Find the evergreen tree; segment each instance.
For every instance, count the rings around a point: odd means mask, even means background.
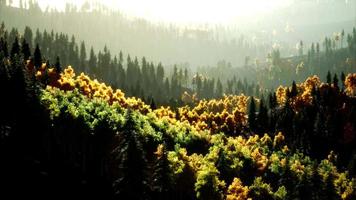
[[[38,44],[37,43],[36,48],[34,54],[34,63],[35,67],[39,68],[40,66],[41,68],[42,62],[42,57],[40,49]]]
[[[145,200],[147,197],[147,185],[146,174],[147,162],[145,157],[145,153],[142,146],[139,136],[136,129],[136,123],[132,111],[128,110],[126,116],[126,121],[123,130],[120,134],[121,138],[120,144],[114,149],[113,153],[118,164],[119,175],[113,184],[116,196],[120,199],[130,199]]]
[[[81,69],[85,72],[87,72],[86,60],[87,58],[86,49],[84,41],[82,41],[80,48],[80,56],[79,61],[80,59],[80,69]]]
[[[250,97],[250,101],[249,110],[248,119],[250,130],[255,131],[256,129],[256,108],[255,101],[253,96]]]
[[[170,168],[167,156],[167,152],[165,146],[166,145],[159,145],[156,152],[155,153],[157,157],[153,168],[153,174],[152,189],[154,193],[154,199],[162,200],[169,199],[172,197],[171,193],[173,188],[173,184],[171,168]]]
[[[269,99],[268,97],[269,101],[269,107],[270,109],[274,109],[277,105],[277,99],[275,93],[269,93]]]
[[[29,45],[25,39],[23,39],[21,47],[21,52],[23,55],[25,60],[29,59],[31,55],[31,51]]]
[[[216,98],[220,98],[223,94],[223,87],[221,82],[219,78],[217,81],[216,90],[215,96]]]
[[[158,109],[157,108],[157,107],[153,97],[151,97],[150,106],[152,110]]]
[[[256,121],[258,126],[258,130],[261,136],[262,135],[268,130],[268,120],[269,122],[268,115],[268,111],[264,104],[264,101],[263,96],[260,101],[259,112],[257,116],[257,121]]]
[[[9,56],[8,53],[8,46],[6,40],[5,40],[2,38],[0,38],[0,52],[2,52],[4,56],[4,57],[8,57]]]
[[[62,71],[62,69],[59,56],[57,56],[55,65],[55,69],[57,73],[61,73]]]
[[[26,40],[26,42],[27,42],[30,49],[34,48],[33,47],[33,43],[32,45],[33,39],[33,35],[32,31],[30,27],[26,26],[25,28],[24,35],[24,40]]]
[[[303,50],[304,48],[303,41],[300,41],[299,46],[299,56],[303,56]]]
[[[89,68],[89,73],[96,74],[97,70],[97,58],[94,52],[93,47],[91,47],[89,61],[88,60]]]
[[[293,81],[292,86],[291,93],[290,91],[290,96],[293,97],[297,96],[298,92],[297,87],[295,81]]]
[[[331,85],[332,79],[330,71],[328,71],[327,76],[327,82],[330,86]]]
[[[20,51],[20,47],[19,44],[18,39],[16,36],[12,46],[10,55],[12,59],[13,58],[15,57],[15,55],[19,55]]]
[[[338,90],[339,86],[339,81],[336,73],[334,75],[333,82],[334,88],[335,86]]]
[[[342,84],[342,92],[345,88],[345,81],[346,77],[343,71],[341,74],[341,78],[340,76]]]
[[[188,70],[189,69],[185,68],[184,73],[184,86],[187,87],[188,87],[188,78],[189,80]]]

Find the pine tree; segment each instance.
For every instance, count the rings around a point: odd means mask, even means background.
[[[293,81],[292,86],[292,88],[290,94],[291,97],[296,97],[298,93],[297,87],[295,81]]]
[[[339,87],[339,81],[336,73],[334,74],[333,83],[334,87],[338,89]]]
[[[89,68],[88,66],[89,70],[88,69],[89,73],[94,74],[96,74],[97,70],[97,58],[94,52],[93,47],[91,47],[89,61]]]
[[[119,175],[113,184],[115,195],[120,199],[130,199],[145,200],[147,197],[147,185],[146,174],[147,162],[145,157],[145,153],[142,146],[139,136],[136,129],[136,123],[132,111],[128,110],[126,116],[126,122],[123,128],[123,130],[120,134],[121,138],[120,143],[113,151],[114,159],[118,164]]]
[[[256,129],[256,108],[255,101],[253,96],[251,96],[250,99],[249,111],[248,118],[249,126],[252,131],[255,131]]]
[[[327,82],[330,86],[331,85],[332,79],[330,71],[328,71],[327,76]]]
[[[41,68],[42,62],[42,57],[40,49],[38,44],[37,43],[36,48],[34,54],[34,63],[35,67],[39,68],[40,66]]]
[[[343,71],[341,74],[341,78],[340,76],[342,84],[342,92],[345,88],[345,81],[346,77]]]
[[[151,97],[150,106],[152,110],[158,109],[157,108],[157,107],[153,97]]]
[[[274,109],[277,105],[277,101],[275,93],[269,93],[269,99],[268,97],[269,101],[269,107],[270,109]]]
[[[21,47],[21,52],[23,55],[25,60],[29,59],[31,55],[31,51],[29,45],[25,39],[23,39]]]
[[[188,87],[188,82],[189,76],[188,78],[189,74],[188,76],[188,70],[189,69],[185,68],[184,73],[184,86],[187,87]]]
[[[82,69],[82,71],[87,72],[86,60],[87,58],[86,49],[84,41],[82,41],[80,48],[80,59],[79,57],[80,63],[80,69]]]
[[[268,111],[264,104],[264,101],[263,96],[260,101],[259,112],[257,116],[257,126],[259,127],[258,130],[261,135],[263,134],[267,131],[268,127],[268,120],[269,122],[268,115]]]
[[[219,78],[217,81],[216,90],[215,96],[216,98],[220,98],[223,94],[223,87],[221,82]]]
[[[62,71],[62,69],[59,56],[57,56],[55,65],[55,69],[57,73],[61,73]]]
[[[32,45],[33,39],[33,34],[31,29],[27,26],[26,25],[24,32],[24,41],[25,39],[28,44],[30,49],[34,48],[33,47],[33,43]]]
[[[13,58],[15,57],[15,55],[19,55],[20,51],[20,47],[19,44],[18,39],[16,36],[12,46],[10,55],[12,59]]]
[[[165,147],[166,146],[162,144],[160,145],[159,145],[156,152],[155,153],[157,157],[153,167],[152,188],[152,189],[154,193],[154,199],[162,200],[169,199],[170,196],[171,198],[171,193],[173,188],[173,184],[171,168],[170,168],[167,156],[167,152]]]
[[[0,38],[0,53],[2,52],[4,56],[4,57],[8,57],[9,56],[8,53],[8,46],[6,40],[5,40],[2,38]]]
[[[299,56],[303,56],[303,51],[304,47],[302,39],[299,44]]]

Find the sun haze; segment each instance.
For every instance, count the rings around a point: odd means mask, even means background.
[[[261,14],[271,12],[276,9],[281,8],[290,4],[292,0],[248,0],[193,0],[149,0],[151,1],[143,0],[103,0],[99,2],[110,8],[117,9],[130,16],[142,17],[150,20],[163,22],[186,23],[225,23],[233,21],[240,17],[257,17]],[[60,10],[64,10],[66,3],[71,3],[80,7],[85,1],[83,0],[74,1],[52,0],[40,0],[38,1],[43,10],[47,7],[54,7]],[[20,1],[14,1],[15,4]]]

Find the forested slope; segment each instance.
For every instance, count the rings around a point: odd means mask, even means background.
[[[176,110],[165,107],[154,109],[136,97],[125,97],[124,91],[117,90],[84,74],[77,75],[70,66],[62,71],[58,63],[53,67],[38,60],[38,50],[34,54],[33,59],[23,59],[30,55],[26,43],[21,45],[15,40],[10,50],[0,45],[0,90],[5,94],[1,98],[0,133],[1,181],[5,187],[2,195],[43,197],[121,199],[309,199],[355,199],[355,169],[353,160],[355,148],[355,106],[356,74],[348,74],[340,88],[337,76],[333,82],[323,83],[315,76],[290,87],[281,87],[269,97],[269,103],[247,96],[227,96],[217,99],[199,101],[190,106],[181,107]]]

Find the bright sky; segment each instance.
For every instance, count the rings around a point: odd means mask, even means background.
[[[267,13],[279,8],[289,5],[294,0],[101,0],[100,2],[110,7],[119,9],[128,15],[142,17],[153,20],[158,21],[182,23],[225,23],[234,20],[239,17],[256,17],[261,14]],[[43,9],[49,5],[56,7],[61,10],[64,9],[65,2],[73,2],[79,6],[85,1],[83,0],[78,0],[74,1],[66,0],[38,0],[38,1]]]

